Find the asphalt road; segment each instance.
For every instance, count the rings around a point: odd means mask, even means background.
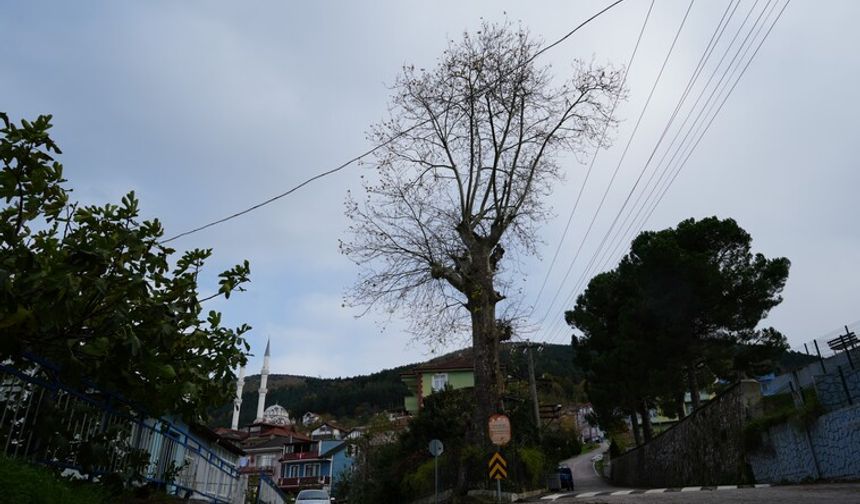
[[[572,469],[574,481],[574,489],[575,493],[619,490],[620,488],[609,485],[606,481],[595,472],[593,465],[592,458],[608,449],[608,444],[604,442],[598,449],[585,453],[564,461],[560,464],[566,465]]]
[[[555,492],[530,501],[558,504],[719,504],[728,503],[751,504],[860,504],[860,483],[815,484],[811,485],[792,485],[751,488],[731,488],[725,487],[706,489],[699,487],[693,487],[682,489],[644,489],[636,490],[612,486],[594,471],[592,458],[608,449],[605,443],[598,449],[561,462],[571,468],[574,476],[575,488],[573,492]],[[621,492],[626,495],[607,495],[589,496],[598,493]]]
[[[704,490],[685,492],[677,491],[657,493],[647,493],[626,495],[586,497],[561,497],[554,501],[557,504],[719,504],[728,503],[751,504],[860,504],[860,484],[855,483],[839,484],[792,485],[757,488],[744,488],[721,490]],[[542,502],[551,502],[547,499]]]

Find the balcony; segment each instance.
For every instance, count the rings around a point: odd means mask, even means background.
[[[267,465],[265,466],[251,466],[241,467],[238,471],[242,474],[254,474],[265,473],[271,476],[274,476],[276,467],[275,465]]]
[[[297,477],[279,478],[278,482],[278,486],[282,488],[292,489],[311,488],[321,488],[319,487],[330,485],[330,478],[327,476],[310,476],[308,477]]]
[[[307,452],[303,452],[287,453],[282,456],[281,460],[284,461],[298,460],[315,459],[319,457],[319,451],[309,451]]]

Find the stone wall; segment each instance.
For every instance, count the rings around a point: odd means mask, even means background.
[[[830,373],[815,376],[814,381],[819,402],[829,411],[833,411],[860,403],[860,370],[841,369]]]
[[[613,459],[611,465],[611,480],[618,485],[633,487],[678,487],[700,485],[738,484],[746,482],[747,468],[744,456],[743,430],[747,420],[761,413],[761,396],[759,384],[753,380],[744,380],[726,390],[671,428],[654,438],[650,442]]]
[[[790,482],[819,479],[860,479],[860,405],[855,405],[824,414],[808,427],[796,422],[789,422],[773,427],[764,435],[762,447],[747,456],[757,482],[771,483]]]

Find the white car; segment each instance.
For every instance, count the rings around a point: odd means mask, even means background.
[[[332,500],[327,492],[323,490],[301,490],[297,496],[296,500],[296,504],[331,504]]]

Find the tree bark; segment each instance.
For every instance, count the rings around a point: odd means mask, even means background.
[[[639,411],[642,418],[642,428],[643,432],[644,442],[649,442],[653,437],[653,431],[648,407],[646,401],[642,401],[639,407]]]
[[[688,388],[691,395],[692,409],[694,411],[700,408],[700,404],[699,389],[695,372],[695,366],[690,366],[687,370],[687,374]]]
[[[501,411],[500,394],[503,384],[499,362],[499,342],[495,309],[500,297],[494,289],[494,271],[488,249],[481,247],[474,247],[472,254],[472,277],[474,289],[468,293],[472,327],[472,340],[475,382],[475,408],[473,416],[473,441],[482,446],[489,446],[487,423],[490,416]]]
[[[641,446],[642,442],[637,415],[638,414],[634,411],[630,413],[631,427],[633,431],[634,439],[636,446]]]
[[[682,392],[676,397],[677,409],[676,414],[679,421],[686,417],[686,413],[684,403],[684,393]]]

